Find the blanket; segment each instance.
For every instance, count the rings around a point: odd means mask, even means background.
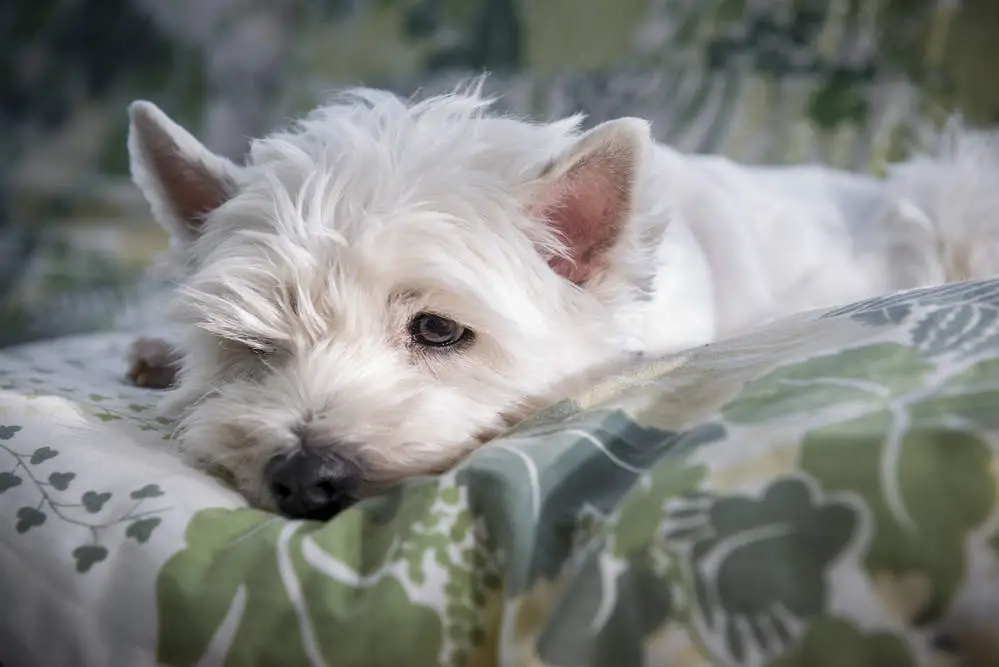
[[[0,663],[6,666],[361,666],[438,665],[876,667],[999,665],[999,279],[911,291],[778,322],[749,335],[634,366],[535,416],[483,447],[447,475],[410,480],[323,523],[288,520],[254,509],[218,480],[185,466],[172,454],[168,423],[156,416],[157,394],[124,385],[122,355],[128,335],[100,334],[21,346],[0,354]]]

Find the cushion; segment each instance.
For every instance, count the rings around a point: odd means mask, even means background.
[[[365,665],[765,665],[771,667],[881,667],[938,664],[990,665],[999,653],[999,279],[908,292],[784,320],[752,334],[635,366],[532,418],[480,449],[450,474],[408,481],[326,523],[287,520],[249,507],[221,482],[178,462],[165,423],[155,416],[156,394],[122,384],[126,334],[104,334],[32,344],[0,354],[0,585],[6,610],[0,618],[0,662],[6,666]]]

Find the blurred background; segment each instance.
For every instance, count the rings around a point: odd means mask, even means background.
[[[157,307],[165,283],[149,268],[167,243],[127,175],[126,104],[134,98],[151,99],[215,150],[238,160],[248,140],[309,109],[335,87],[358,84],[387,87],[405,94],[449,87],[465,75],[490,70],[489,89],[502,94],[506,109],[545,118],[584,110],[592,123],[623,114],[650,117],[657,137],[692,151],[721,152],[740,159],[765,162],[827,161],[840,166],[876,171],[918,144],[950,110],[961,109],[972,124],[999,123],[999,0],[0,0],[0,346],[59,335],[134,325]]]

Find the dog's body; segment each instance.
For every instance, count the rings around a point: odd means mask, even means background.
[[[297,516],[328,517],[347,503],[404,477],[445,470],[495,433],[609,368],[638,355],[659,355],[727,337],[781,316],[901,289],[992,273],[999,244],[999,152],[991,139],[954,132],[939,157],[903,165],[885,181],[816,167],[746,167],[718,157],[684,155],[652,141],[646,122],[623,118],[580,133],[578,118],[538,125],[492,115],[475,87],[414,104],[374,91],[354,91],[287,131],[256,142],[244,167],[213,155],[149,103],[133,104],[130,143],[134,178],[179,246],[186,269],[175,311],[186,332],[179,382],[168,404],[179,416],[182,447],[199,463],[224,467],[250,501]]]

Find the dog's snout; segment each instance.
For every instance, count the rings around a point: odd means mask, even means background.
[[[342,511],[353,502],[352,493],[356,485],[358,474],[357,467],[344,460],[306,450],[299,450],[290,454],[277,455],[269,463],[265,472],[266,483],[280,512],[290,517],[326,521]]]

